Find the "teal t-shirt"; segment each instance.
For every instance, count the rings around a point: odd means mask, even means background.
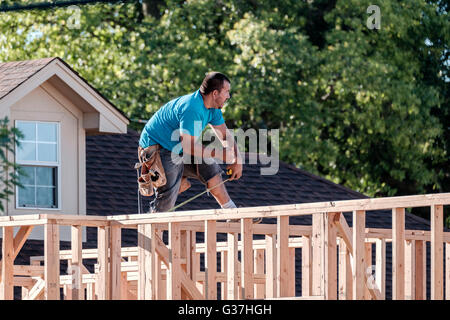
[[[158,144],[164,148],[178,154],[182,152],[180,141],[180,131],[194,136],[199,137],[207,124],[216,125],[224,124],[224,120],[220,109],[210,109],[206,108],[199,90],[193,93],[179,97],[170,101],[161,107],[150,119],[145,126],[141,134],[139,144],[141,147],[145,148],[151,145]]]

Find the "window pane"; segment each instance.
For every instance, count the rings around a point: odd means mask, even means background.
[[[37,187],[37,197],[36,202],[37,206],[50,207],[56,206],[54,192],[55,188],[41,187]]]
[[[18,160],[32,160],[30,161],[36,160],[36,145],[35,143],[21,142],[19,147],[17,151],[17,156]]]
[[[17,121],[16,124],[16,128],[18,128],[24,135],[23,141],[24,140],[28,140],[35,141],[36,139],[36,128],[35,126],[36,124],[32,122],[25,122]]]
[[[35,206],[35,187],[26,187],[24,188],[19,188],[19,207],[29,206],[31,207]]]
[[[53,142],[57,142],[57,125],[54,123],[38,123],[37,126],[37,131],[38,135],[37,139],[38,141]]]
[[[55,184],[56,179],[55,168],[47,167],[36,167],[36,185],[45,186],[56,186],[56,182]]]
[[[38,161],[48,161],[57,162],[57,145],[55,144],[48,144],[38,143]]]
[[[23,175],[20,175],[19,180],[23,185],[35,185],[35,167],[26,166],[22,166],[21,168],[23,173]]]

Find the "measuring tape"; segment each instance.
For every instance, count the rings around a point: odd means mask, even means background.
[[[171,212],[184,205],[189,202],[206,193],[230,180],[230,178],[227,179],[216,185],[192,197],[187,200],[176,206],[167,211],[170,212]],[[226,172],[227,175],[230,176],[232,175],[232,169],[228,169]]]

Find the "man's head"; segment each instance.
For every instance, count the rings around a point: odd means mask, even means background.
[[[208,100],[207,108],[217,108],[221,109],[226,101],[230,98],[230,81],[227,76],[221,73],[217,72],[211,72],[206,75],[203,81],[200,89],[201,94]]]

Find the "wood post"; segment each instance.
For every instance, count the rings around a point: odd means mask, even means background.
[[[445,280],[446,285],[445,300],[450,300],[450,243],[445,243],[445,257],[446,255],[445,262],[445,267],[446,271]]]
[[[339,300],[352,300],[352,267],[350,259],[350,255],[349,250],[345,242],[341,237],[339,244]]]
[[[13,227],[3,227],[2,253],[1,268],[2,266],[1,272],[0,295],[0,299],[5,300],[14,300],[13,283],[13,268],[14,260],[13,231]]]
[[[295,257],[295,252],[296,248],[292,247],[291,249],[289,246],[288,250],[289,254],[288,267],[288,296],[293,297],[295,297],[296,293],[296,282]]]
[[[312,294],[312,265],[311,261],[312,257],[311,244],[311,237],[306,236],[302,236],[302,246],[301,250],[302,254],[302,296],[304,297],[311,296]]]
[[[71,226],[71,249],[72,257],[70,267],[70,271],[73,278],[72,279],[71,298],[74,300],[84,300],[84,290],[82,290],[82,275],[83,273],[82,268],[83,264],[82,259],[82,226]]]
[[[252,218],[247,218],[245,219],[241,219],[241,240],[242,244],[241,259],[241,281],[242,299],[254,299],[253,280],[253,223]]]
[[[415,300],[426,300],[426,241],[416,240],[415,243]]]
[[[216,279],[217,269],[217,264],[216,241],[216,220],[205,220],[205,246],[206,244],[205,253],[205,299],[210,300],[217,300],[217,283]]]
[[[98,271],[97,280],[95,288],[97,300],[110,300],[110,285],[108,257],[109,255],[109,227],[97,227],[97,236],[98,256],[97,261],[98,267]]]
[[[354,300],[360,300],[364,299],[365,277],[365,254],[364,250],[365,228],[365,211],[361,210],[353,211],[353,237],[352,241],[353,247],[353,297]]]
[[[277,296],[277,257],[276,238],[276,234],[265,235],[266,247],[266,257],[265,261],[266,273],[266,287],[265,285],[266,295],[265,293],[266,298],[273,298]]]
[[[325,268],[324,277],[325,295],[325,299],[330,300],[337,300],[337,244],[336,240],[337,234],[337,230],[334,221],[335,213],[329,213],[324,215],[325,223],[325,231],[324,238],[325,236],[324,247],[324,270]]]
[[[415,245],[415,241],[408,240],[405,244],[405,300],[414,300],[415,298]]]
[[[228,276],[228,252],[226,251],[222,251],[220,256],[221,258],[221,272]],[[227,299],[228,291],[228,277],[226,280],[221,282],[221,298],[222,300],[226,300]]]
[[[365,266],[366,284],[364,296],[365,301],[366,300],[371,300],[372,298],[369,288],[373,288],[375,287],[375,283],[374,278],[372,274],[372,243],[368,242],[364,243],[365,249]]]
[[[431,274],[431,300],[443,300],[443,205],[432,205],[431,208]]]
[[[155,280],[155,266],[154,268],[156,257],[156,232],[154,224],[142,224],[138,226],[138,263],[139,267],[138,282],[138,300],[154,300],[156,297],[156,292],[154,284]]]
[[[380,296],[384,301],[385,299],[385,292],[386,270],[386,243],[385,239],[377,239],[376,242],[376,262],[375,279],[377,287],[380,291]]]
[[[325,292],[324,291],[324,268],[323,263],[324,257],[324,221],[323,214],[313,214],[312,217],[312,289],[311,291],[313,296],[323,296]]]
[[[406,297],[404,295],[405,281],[405,264],[404,260],[405,254],[405,208],[393,208],[392,211],[392,300],[402,300]]]
[[[277,260],[277,297],[289,297],[289,276],[288,278],[289,260],[289,216],[278,216],[277,219],[277,241],[278,245]]]
[[[121,230],[120,226],[116,226],[112,225],[110,229],[110,274],[111,278],[110,287],[111,291],[110,296],[112,300],[120,300],[122,296],[121,293],[121,257]]]
[[[60,300],[60,288],[59,284],[60,274],[59,246],[59,226],[55,224],[49,223],[45,224],[44,231],[44,264],[45,268],[44,269],[45,287],[44,296],[46,300]]]
[[[228,253],[227,266],[227,299],[230,300],[234,300],[238,299],[238,274],[239,270],[238,261],[238,233],[228,233],[227,236]]]
[[[264,254],[265,250],[263,249],[256,249],[258,250],[254,250],[254,270],[256,274],[264,274]],[[255,299],[264,299],[265,291],[265,287],[264,283],[254,284]]]
[[[169,225],[169,245],[170,249],[169,260],[169,266],[167,278],[167,300],[177,300],[181,299],[181,275],[180,252],[181,248],[180,239],[180,223],[176,223],[171,222]]]

